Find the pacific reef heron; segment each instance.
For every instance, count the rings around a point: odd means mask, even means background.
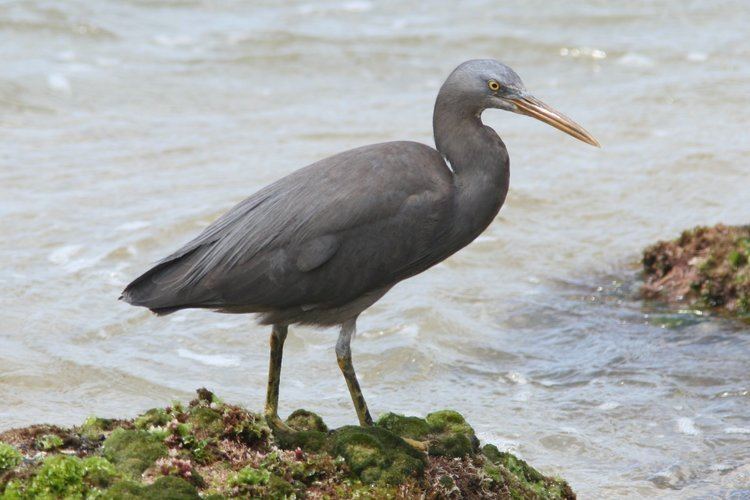
[[[231,313],[257,313],[261,324],[271,325],[269,376],[264,414],[272,426],[285,427],[278,415],[278,398],[283,346],[290,324],[341,326],[335,352],[361,425],[373,424],[353,368],[350,347],[358,316],[399,282],[433,267],[475,239],[493,220],[505,200],[509,184],[509,156],[499,135],[480,120],[484,109],[496,108],[534,117],[590,145],[600,145],[581,126],[527,93],[519,76],[510,67],[491,59],[465,61],[451,73],[437,94],[433,118],[435,148],[416,142],[399,141],[370,145],[349,150],[311,164],[267,186],[235,206],[180,249],[160,261],[126,287],[120,299],[162,315],[188,308],[202,308]]]

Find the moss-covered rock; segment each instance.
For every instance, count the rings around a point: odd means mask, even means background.
[[[280,429],[275,432],[274,437],[277,444],[281,449],[290,450],[294,450],[298,448],[307,452],[324,452],[330,448],[330,436],[326,433],[320,431],[312,430],[289,432]]]
[[[512,486],[511,491],[515,491],[518,498],[574,498],[575,496],[571,488],[564,480],[543,475],[524,461],[507,452],[501,452],[495,445],[487,444],[482,449],[482,453],[490,462],[484,467],[488,474],[497,480],[501,480]]]
[[[430,427],[431,437],[428,450],[431,455],[438,456],[443,456],[455,458],[475,454],[479,446],[479,442],[472,427],[468,424],[460,413],[452,410],[443,410],[426,415],[426,421]]]
[[[124,473],[134,478],[138,477],[150,466],[160,458],[167,456],[168,450],[165,444],[155,436],[145,431],[135,430],[117,429],[103,442],[103,455]]]
[[[92,416],[85,420],[83,424],[78,428],[78,432],[82,438],[94,441],[103,441],[108,433],[115,429],[120,422],[114,419],[109,419]]]
[[[345,426],[333,432],[332,449],[333,453],[344,458],[347,464],[354,474],[366,483],[384,482],[388,484],[400,484],[409,476],[421,474],[424,470],[425,464],[425,457],[417,450],[408,444],[401,438],[386,430],[378,427]]]
[[[64,443],[63,439],[55,434],[46,434],[41,436],[36,440],[35,445],[36,448],[43,451],[49,451],[57,449],[62,447]]]
[[[285,422],[292,432],[286,429],[277,429],[274,434],[275,440],[280,448],[290,450],[294,450],[298,448],[310,452],[322,452],[330,447],[330,440],[328,434],[328,429],[321,417],[314,413],[303,409],[294,411]]]
[[[91,417],[82,426],[67,429],[51,426],[35,426],[0,433],[0,499],[55,498],[160,499],[231,498],[416,498],[572,498],[573,494],[565,481],[546,477],[516,457],[488,445],[479,453],[474,431],[460,414],[449,409],[431,413],[424,418],[385,414],[374,427],[347,426],[330,431],[318,414],[303,410],[295,411],[287,420],[288,429],[277,429],[273,435],[261,416],[224,402],[203,388],[187,406],[177,402],[163,408],[149,410],[132,420],[113,420]]]
[[[415,416],[406,416],[390,412],[384,414],[378,418],[376,425],[404,438],[408,438],[416,440],[420,440],[425,439],[430,432],[430,427],[426,420]]]
[[[297,409],[286,419],[286,424],[293,429],[297,431],[316,431],[324,433],[328,433],[328,428],[320,416],[310,411],[302,409]]]
[[[138,416],[134,421],[135,428],[141,430],[148,430],[152,428],[161,427],[165,426],[172,420],[172,416],[164,409],[160,408],[153,408]]]
[[[430,414],[424,419],[412,416],[405,416],[393,413],[387,413],[378,419],[377,426],[382,427],[399,436],[424,443],[425,449],[433,456],[444,456],[454,458],[477,454],[479,442],[475,435],[474,431],[461,414],[452,410],[442,410]]]
[[[158,479],[153,483],[149,485],[142,484],[132,481],[123,481],[116,484],[102,495],[102,498],[109,500],[147,500],[151,499],[168,500],[192,500],[201,498],[198,491],[195,487],[185,480],[176,477],[166,476]]]
[[[82,498],[108,487],[113,483],[117,475],[114,466],[105,459],[100,457],[91,457],[83,459],[74,456],[62,455],[53,455],[46,458],[31,480],[27,482],[12,480],[6,486],[1,498]]]
[[[14,447],[1,441],[0,444],[0,474],[6,471],[14,468],[22,462],[23,457],[19,451]]]
[[[721,224],[713,227],[699,227],[686,231],[676,240],[659,242],[645,249],[643,256],[644,276],[643,295],[648,298],[683,304],[695,309],[723,312],[750,319],[750,226],[729,227]]]

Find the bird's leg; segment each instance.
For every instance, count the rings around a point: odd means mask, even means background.
[[[268,424],[273,428],[288,430],[288,428],[278,416],[278,401],[283,347],[289,328],[285,325],[274,325],[270,339],[270,352],[269,373],[266,400],[264,412]]]
[[[352,364],[350,344],[353,336],[356,330],[356,318],[343,323],[336,346],[337,361],[347,383],[350,394],[361,426],[371,426],[373,423],[363,396]]]

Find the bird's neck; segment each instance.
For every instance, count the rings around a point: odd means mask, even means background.
[[[491,128],[484,125],[481,120],[480,110],[462,109],[458,100],[442,99],[438,95],[433,120],[434,136],[437,149],[446,159],[454,173],[456,214],[455,230],[461,233],[456,236],[467,240],[466,244],[480,234],[494,218],[504,202],[509,187],[509,160],[506,148],[499,136]]]

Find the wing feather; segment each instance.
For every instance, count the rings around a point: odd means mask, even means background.
[[[316,302],[342,302],[390,281],[396,281],[417,273],[441,257],[431,250],[449,216],[452,192],[452,178],[436,150],[417,143],[397,142],[364,147],[344,152],[301,169],[261,190],[240,203],[209,226],[197,237],[166,258],[126,288],[124,299],[153,308],[252,306],[262,308],[284,307]]]

